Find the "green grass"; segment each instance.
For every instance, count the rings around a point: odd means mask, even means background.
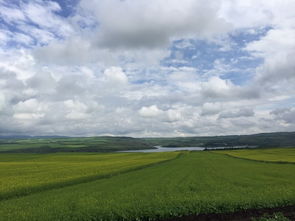
[[[170,161],[109,178],[41,192],[22,197],[5,200],[0,202],[0,219],[7,221],[30,220],[45,220],[72,220],[149,220],[192,214],[219,212],[227,212],[250,208],[272,207],[295,204],[295,164],[285,164],[267,163],[237,159],[225,155],[208,152],[192,152],[184,154],[180,157]]]
[[[0,154],[0,199],[3,199],[19,195],[23,195],[49,188],[64,186],[95,179],[99,177],[108,175],[124,171],[169,159],[176,157],[178,153],[167,153],[147,154],[139,153],[135,154],[125,153],[101,154],[80,153],[59,153],[55,154]]]
[[[295,148],[274,148],[270,149],[248,149],[236,150],[232,150],[214,151],[217,153],[226,154],[235,157],[253,160],[263,161],[274,162],[286,162],[295,163]]]

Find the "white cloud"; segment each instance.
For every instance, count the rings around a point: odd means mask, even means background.
[[[128,83],[128,79],[127,77],[120,67],[110,67],[104,71],[104,75],[106,82],[112,85],[124,85]]]
[[[165,113],[167,113],[168,119],[168,120],[172,122],[182,120],[182,116],[181,111],[180,111],[176,109],[170,109]]]
[[[45,111],[48,109],[47,104],[43,104],[37,101],[36,99],[32,98],[27,100],[18,102],[13,108],[14,112],[13,117],[14,118],[18,120],[34,120],[39,119],[45,116]]]
[[[271,112],[271,114],[275,116],[275,118],[280,120],[289,125],[291,124],[291,125],[295,123],[295,108],[280,108],[282,109],[277,109]]]
[[[202,85],[204,96],[211,97],[220,97],[225,98],[229,96],[232,96],[233,91],[238,87],[236,86],[234,86],[231,82],[230,80],[224,80],[218,77],[212,77],[207,81],[209,82],[204,82]]]
[[[202,116],[209,115],[213,115],[217,114],[222,111],[223,107],[222,109],[222,103],[210,103],[207,102],[203,104],[202,109]]]
[[[245,109],[241,109],[232,111],[226,111],[220,114],[219,117],[220,118],[233,118],[246,117],[250,117],[254,116],[254,111],[252,109],[246,108]]]
[[[252,0],[245,0],[241,1],[237,0],[226,0],[221,2],[221,9],[219,12],[220,16],[230,23],[236,28],[245,28],[267,26],[283,26],[293,24],[294,14],[295,2],[292,0],[283,0],[279,2],[279,4],[277,0],[262,0],[258,1]]]
[[[25,1],[13,2],[6,2],[0,3],[0,16],[5,23],[1,25],[3,29],[1,36],[5,41],[1,43],[4,45],[14,44],[20,47],[32,47],[35,45],[43,45],[48,43],[56,38],[64,38],[74,33],[74,28],[71,24],[71,22],[56,14],[57,11],[58,13],[61,9],[58,3],[54,1],[44,1],[32,0],[34,1],[23,2]],[[6,36],[3,35],[4,32]]]
[[[0,94],[0,112],[1,112],[5,105],[5,96],[2,94]]]
[[[218,0],[213,2],[186,0],[181,2],[174,0],[128,0],[124,1],[114,0],[91,1],[80,1],[73,16],[61,17],[62,11],[57,3],[50,1],[35,1],[23,2],[18,6],[6,4],[7,10],[1,10],[1,17],[14,26],[16,31],[3,27],[0,33],[0,125],[0,134],[67,135],[97,135],[106,134],[136,136],[169,136],[229,134],[295,130],[293,102],[295,90],[294,57],[295,53],[294,38],[294,1],[283,0],[279,5],[276,0],[253,1]],[[254,77],[244,84],[238,85],[226,74],[242,70],[234,67],[235,61],[226,64],[226,59],[212,59],[212,67],[196,68],[203,55],[191,40],[202,39],[206,44],[197,47],[205,47],[213,42],[220,45],[221,53],[225,53],[233,48],[242,46],[234,45],[229,34],[242,33],[257,37],[240,48],[252,61],[258,58],[264,61],[253,72]],[[171,54],[175,57],[167,65],[162,64]],[[277,110],[279,106],[288,106],[287,109]],[[194,59],[188,61],[191,52]],[[214,56],[211,52],[205,56]],[[268,30],[262,37],[263,30]]]
[[[147,107],[143,107],[139,110],[139,114],[144,117],[156,117],[164,113],[163,112],[161,109],[159,109],[156,105],[152,105]]]
[[[19,8],[14,8],[8,7],[4,5],[0,5],[0,12],[1,18],[5,20],[8,23],[17,22],[22,22],[26,20],[24,12],[18,9]]]
[[[25,112],[37,112],[41,111],[46,108],[46,105],[43,105],[39,103],[36,99],[32,98],[24,101],[19,102],[18,104],[14,106],[14,108],[16,111]]]
[[[72,18],[73,28],[77,30],[77,26],[75,22],[79,22],[78,16],[86,21],[96,19],[96,25],[89,29],[81,30],[64,41],[59,41],[42,48],[36,50],[35,54],[37,58],[45,63],[56,63],[66,65],[80,64],[84,62],[91,63],[96,62],[100,62],[104,65],[116,66],[122,63],[131,63],[158,64],[160,60],[169,54],[167,48],[174,39],[190,37],[203,38],[213,38],[217,35],[223,34],[229,29],[230,25],[221,18],[217,16],[218,2],[209,4],[203,0],[198,1],[184,0],[180,6],[178,1],[157,0],[149,1],[144,0],[138,1],[132,0],[126,1],[108,0],[98,1],[93,0],[89,1],[81,1],[77,11],[79,15]],[[68,27],[64,23],[61,27]],[[56,22],[50,22],[57,25]],[[70,30],[65,33],[71,33]]]
[[[105,0],[101,1],[81,1],[81,7],[87,9],[95,15],[100,25],[99,26],[100,31],[97,37],[97,44],[103,47],[116,48],[144,48],[165,47],[169,45],[169,41],[176,37],[192,36],[203,37],[210,37],[215,34],[224,32],[228,29],[228,25],[221,18],[217,17],[216,11],[218,10],[218,2],[209,4],[207,1],[199,0],[200,1],[185,0],[180,4],[175,0],[161,0],[143,1],[132,0],[126,1]]]
[[[38,119],[44,116],[44,114],[32,113],[17,113],[12,116],[18,120],[31,120]]]
[[[77,101],[70,100],[66,100],[65,102],[64,100],[64,104],[68,111],[67,110],[66,118],[68,119],[79,120],[87,118],[87,107],[84,103]]]
[[[42,3],[43,2],[31,2],[28,4],[24,4],[21,10],[22,10],[28,19],[30,21],[45,29],[51,30],[58,33],[58,35],[64,36],[67,35],[72,32],[72,27],[65,22],[64,22],[62,18],[56,15],[54,12],[58,11],[62,10],[61,9],[58,3],[51,1],[50,1]]]
[[[262,66],[257,69],[257,73],[256,78],[260,83],[264,83],[273,82],[284,80],[288,80],[295,77],[295,66],[294,62],[295,48],[294,42],[295,36],[295,26],[294,29],[275,29],[268,32],[266,36],[257,41],[252,42],[247,45],[247,49],[253,53],[257,56],[264,58],[265,62]]]

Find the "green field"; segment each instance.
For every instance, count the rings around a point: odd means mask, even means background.
[[[31,220],[143,220],[155,220],[188,214],[228,212],[249,208],[275,207],[295,204],[295,164],[268,163],[235,158],[219,153],[207,151],[203,152],[183,152],[178,158],[167,153],[163,158],[172,160],[120,174],[107,178],[94,180],[60,188],[53,187],[49,189],[32,194],[0,201],[0,219],[6,221]],[[18,157],[10,156],[4,163],[17,162]],[[108,154],[109,159],[112,161],[112,154]],[[290,149],[286,149],[286,155],[289,154]],[[151,157],[156,153],[146,154]],[[1,181],[4,176],[1,172]],[[14,174],[17,180],[19,175]],[[133,157],[130,153],[127,157]],[[139,154],[144,158],[145,154]],[[119,155],[114,154],[114,158]],[[97,154],[98,158],[102,156]]]
[[[172,159],[178,155],[178,153],[135,154],[125,153],[102,154],[80,153],[57,153],[53,154],[0,154],[0,173],[1,177],[0,184],[0,199],[3,199],[19,195],[24,195],[41,190],[64,186],[68,185],[93,180],[108,175],[116,174],[121,172],[166,160]]]
[[[272,148],[270,149],[250,149],[232,150],[228,150],[216,151],[216,153],[226,154],[234,157],[247,159],[260,161],[273,162],[277,162],[286,163],[290,162],[291,163],[295,163],[295,148]]]

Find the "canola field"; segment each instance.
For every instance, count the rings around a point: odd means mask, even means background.
[[[295,204],[295,164],[286,164],[239,159],[228,156],[221,151],[217,152],[204,151],[204,152],[157,153],[141,154],[135,153],[107,155],[95,154],[90,157],[109,157],[108,161],[112,162],[112,157],[128,161],[124,165],[129,168],[127,163],[136,164],[138,169],[131,169],[124,173],[116,173],[112,176],[99,177],[95,179],[62,187],[55,186],[24,195],[9,197],[0,201],[0,219],[9,221],[30,220],[39,220],[43,221],[60,220],[70,221],[79,220],[127,220],[164,220],[170,217],[181,216],[190,214],[231,212],[249,208],[258,208],[275,207]],[[146,159],[150,158],[149,165],[138,167],[137,162],[138,158]],[[4,163],[16,162],[21,156],[10,155]],[[15,168],[14,176],[16,182],[21,174]],[[9,175],[5,175],[1,171],[1,180],[8,180]],[[120,170],[121,166],[109,171],[106,166],[103,170],[107,170],[111,173],[115,170]],[[46,170],[44,165],[44,171],[40,173],[40,176],[46,177]],[[291,151],[286,148],[286,155]],[[38,177],[37,171],[33,177]],[[79,165],[76,169],[79,174]],[[89,171],[94,170],[90,166]],[[74,173],[75,169],[68,173]],[[88,160],[84,161],[86,165]]]

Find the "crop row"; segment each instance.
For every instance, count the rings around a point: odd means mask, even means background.
[[[179,158],[160,164],[110,178],[42,192],[18,198],[7,200],[0,202],[0,217],[7,221],[30,220],[72,220],[152,220],[163,219],[168,217],[192,214],[235,211],[248,208],[276,207],[295,203],[295,164],[284,164],[266,163],[236,159],[225,155],[207,152],[193,152],[184,154]]]
[[[172,159],[178,155],[178,153],[162,153],[148,154],[138,153],[134,154],[128,153],[99,154],[83,153],[57,153],[55,154],[0,154],[0,200],[18,196],[27,195],[33,192],[41,191],[47,189],[57,188],[84,182],[95,180],[99,178],[107,177],[137,168],[167,160]]]

